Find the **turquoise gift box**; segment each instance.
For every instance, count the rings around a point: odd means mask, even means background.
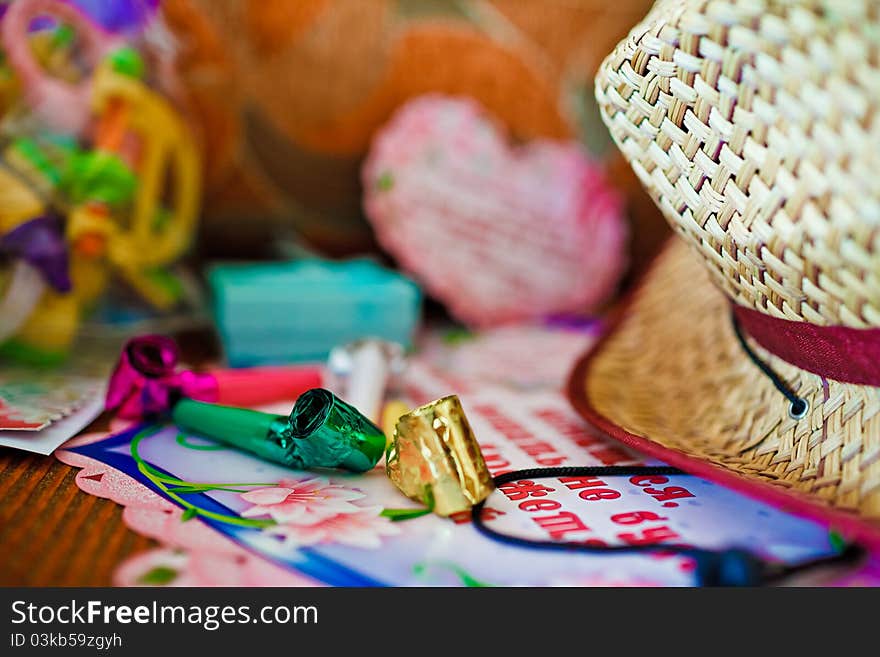
[[[415,283],[402,275],[368,260],[328,261],[320,258],[281,262],[215,265],[209,269],[208,280],[212,291],[214,319],[230,366],[237,367],[324,360],[334,346],[367,337],[377,337],[410,346],[421,316],[422,292]]]

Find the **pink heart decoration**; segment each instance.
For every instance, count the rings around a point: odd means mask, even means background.
[[[628,235],[620,196],[610,187],[598,165],[590,161],[578,144],[536,140],[522,146],[510,146],[501,130],[474,101],[427,94],[404,105],[374,139],[362,172],[365,191],[364,208],[382,246],[434,296],[446,304],[451,313],[469,325],[483,327],[542,317],[552,314],[589,311],[611,294],[625,266],[624,252]]]

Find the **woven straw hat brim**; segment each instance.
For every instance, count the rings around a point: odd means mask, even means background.
[[[576,367],[569,382],[569,397],[582,416],[599,430],[669,464],[716,481],[800,515],[818,518],[852,539],[880,546],[880,389],[837,382],[798,369],[774,357],[750,340],[749,347],[802,397],[810,401],[810,413],[799,422],[789,417],[789,402],[747,356],[733,330],[730,302],[712,283],[701,261],[677,238],[664,247],[609,333]]]

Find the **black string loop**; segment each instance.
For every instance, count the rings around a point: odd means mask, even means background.
[[[749,346],[742,331],[736,316],[732,313],[731,318],[734,331],[740,345],[749,358],[770,380],[779,392],[789,400],[789,415],[792,419],[800,420],[807,416],[810,409],[810,405],[808,400],[797,395],[774,370],[767,365]]]

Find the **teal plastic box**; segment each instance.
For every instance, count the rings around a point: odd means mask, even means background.
[[[410,346],[421,316],[422,292],[415,283],[402,275],[368,260],[330,261],[318,259],[308,259],[289,262],[274,263],[215,265],[209,269],[208,278],[212,293],[214,319],[230,366],[236,367],[324,360],[332,347],[364,337],[378,337]]]

